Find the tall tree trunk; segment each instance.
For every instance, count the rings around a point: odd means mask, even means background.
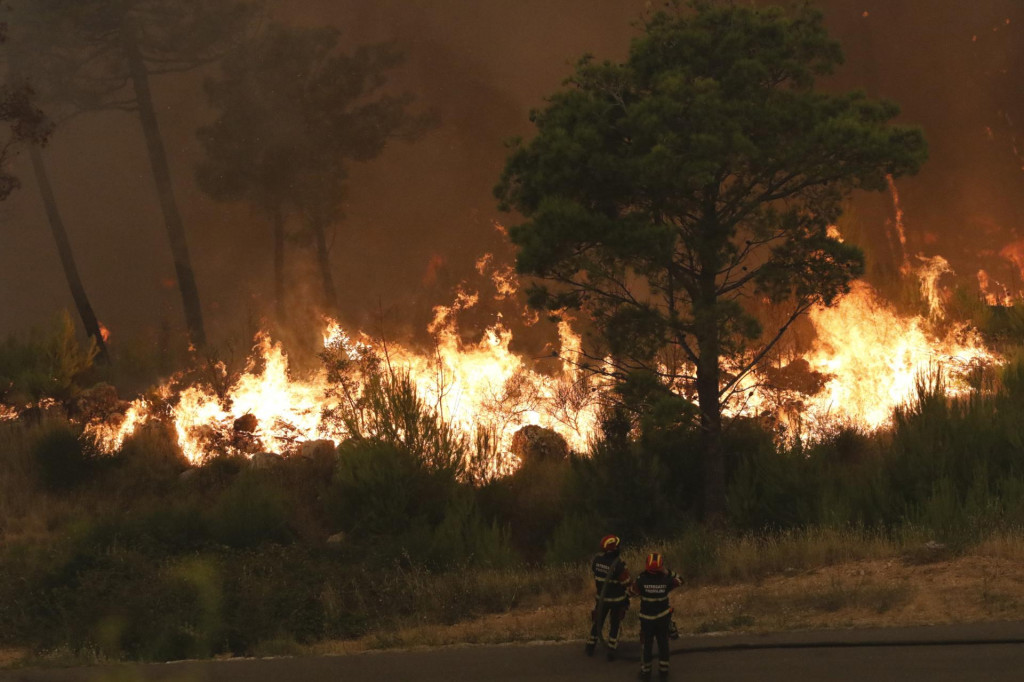
[[[725,455],[722,440],[722,426],[721,407],[719,395],[719,372],[717,356],[706,356],[707,349],[702,348],[697,373],[697,390],[701,421],[704,462],[704,517],[712,525],[718,525],[724,522],[726,497]]]
[[[40,148],[34,144],[29,144],[30,156],[41,197],[43,202],[62,266],[77,310],[86,331],[94,340],[98,350],[97,360],[104,362],[109,360],[106,344],[99,323],[91,305],[80,277],[68,236],[58,208],[53,189],[48,176]]]
[[[286,318],[286,311],[284,303],[284,268],[285,234],[284,213],[279,205],[272,210],[274,251],[274,290],[276,314],[279,322],[283,322]]]
[[[161,136],[150,89],[147,69],[134,35],[126,31],[125,42],[125,51],[133,86],[136,96],[139,116],[148,148],[152,171],[156,185],[174,262],[179,288],[181,294],[190,340],[197,349],[206,346],[206,338],[199,296],[185,233],[174,192],[165,150]]]
[[[725,519],[726,485],[725,456],[722,439],[722,423],[720,389],[720,342],[716,300],[715,269],[705,267],[700,277],[700,300],[694,309],[699,353],[696,382],[701,424],[704,462],[704,518],[711,526],[723,525]]]
[[[311,221],[311,227],[314,233],[317,256],[317,260],[322,282],[325,307],[330,314],[336,315],[338,311],[338,300],[331,270],[328,246],[327,248],[325,222],[320,216],[314,216]]]

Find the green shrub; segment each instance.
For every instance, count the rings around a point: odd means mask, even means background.
[[[514,544],[527,557],[532,560],[541,559],[547,545],[567,510],[572,508],[575,499],[568,488],[572,483],[572,465],[569,461],[555,460],[538,460],[525,462],[520,469],[510,476],[492,482],[480,490],[480,497],[488,515],[508,527]]]
[[[564,516],[562,520],[555,528],[546,547],[544,558],[547,565],[558,565],[569,564],[583,561],[596,551],[597,544],[596,539],[604,536],[601,528],[595,527],[595,520],[579,513],[571,513]]]
[[[82,437],[80,428],[74,426],[67,422],[48,422],[36,436],[31,446],[31,456],[39,482],[47,489],[53,491],[65,491],[82,483],[93,475],[100,466],[101,458],[90,441]]]
[[[215,540],[230,547],[240,548],[253,547],[265,543],[281,543],[289,541],[288,515],[284,494],[266,477],[259,472],[252,471],[242,473],[221,496],[212,509],[209,516],[210,531]]]
[[[427,553],[429,564],[439,568],[449,568],[460,565],[495,568],[512,566],[518,562],[518,557],[510,545],[508,534],[494,522],[484,520],[470,490],[464,490],[449,500],[444,518],[432,531],[430,547]]]
[[[638,445],[619,442],[613,439],[604,439],[594,444],[589,458],[573,459],[573,479],[571,484],[577,499],[576,506],[592,517],[597,525],[621,536],[635,538],[665,534],[681,516],[673,503],[672,479],[662,460]]]
[[[90,370],[98,350],[92,338],[85,346],[79,342],[74,323],[66,309],[56,316],[49,330],[43,332],[35,331],[26,339],[10,336],[0,341],[0,398],[13,404],[34,402],[47,397],[62,400],[69,398],[78,390],[78,383],[84,374]]]
[[[361,535],[378,536],[393,536],[402,534],[418,521],[432,527],[443,519],[448,497],[456,487],[456,481],[444,473],[428,469],[413,453],[389,443],[348,440],[341,445],[329,505],[336,524],[347,532],[358,531]]]
[[[178,445],[172,426],[161,422],[150,422],[139,427],[134,433],[127,437],[116,456],[116,460],[122,470],[119,482],[123,488],[131,488],[132,492],[139,494],[152,494],[166,491],[176,482],[181,473],[187,469],[189,464]]]

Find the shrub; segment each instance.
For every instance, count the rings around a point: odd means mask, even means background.
[[[209,525],[213,538],[224,545],[239,548],[253,547],[265,543],[281,543],[289,541],[288,515],[283,494],[268,478],[255,471],[241,473],[215,504],[210,513]]]
[[[356,531],[363,535],[389,536],[404,534],[418,519],[433,527],[443,519],[448,497],[455,487],[455,481],[441,472],[432,471],[423,465],[413,453],[388,443],[349,440],[341,445],[330,498],[330,508],[337,526],[349,532]]]
[[[664,533],[670,530],[672,522],[679,518],[670,490],[672,481],[662,460],[635,444],[618,442],[614,439],[604,439],[593,445],[590,458],[577,458],[573,460],[573,477],[572,484],[578,510],[582,509],[602,527],[621,536],[637,538]]]
[[[525,462],[513,475],[492,482],[481,490],[481,497],[489,515],[508,527],[515,546],[530,559],[539,559],[543,557],[544,549],[567,510],[572,508],[573,500],[568,488],[572,474],[572,464],[565,460],[537,460]]]
[[[49,422],[38,434],[31,446],[31,456],[40,483],[47,489],[53,491],[65,491],[81,483],[95,473],[100,463],[100,457],[91,442],[81,437],[81,430],[67,422]]]
[[[430,546],[427,555],[429,565],[440,568],[447,568],[467,564],[484,567],[506,567],[518,563],[518,558],[510,545],[508,533],[494,522],[487,522],[482,516],[470,490],[463,490],[449,500],[444,518],[432,531]]]
[[[93,340],[84,346],[79,342],[74,323],[66,310],[58,314],[47,332],[34,332],[26,339],[10,336],[0,342],[0,399],[5,399],[13,403],[28,403],[47,397],[63,400],[72,396],[78,389],[77,382],[91,368],[98,351]]]
[[[555,528],[546,547],[544,558],[547,565],[560,565],[581,562],[595,552],[597,544],[596,539],[602,537],[602,529],[597,527],[593,519],[579,513],[571,513],[566,515]]]
[[[134,488],[141,493],[163,491],[176,481],[179,475],[188,468],[189,464],[177,443],[172,427],[162,422],[152,422],[143,425],[125,440],[116,458],[123,471],[121,483]]]

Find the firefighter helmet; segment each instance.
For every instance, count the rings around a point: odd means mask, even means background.
[[[650,573],[657,573],[662,571],[664,567],[664,563],[663,556],[659,553],[651,553],[646,557],[645,566],[645,570]]]
[[[620,543],[620,537],[613,535],[606,535],[601,539],[600,548],[605,552],[618,550]]]

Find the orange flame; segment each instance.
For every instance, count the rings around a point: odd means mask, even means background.
[[[975,367],[1001,363],[1000,357],[985,347],[978,332],[965,325],[952,325],[949,332],[940,337],[933,332],[927,320],[921,317],[903,318],[866,283],[857,281],[849,294],[832,307],[815,309],[809,314],[818,336],[812,350],[804,356],[811,370],[829,377],[820,392],[805,399],[796,418],[782,418],[804,436],[822,432],[831,423],[853,423],[871,431],[891,424],[893,409],[911,399],[921,376],[939,367],[945,375],[948,395],[956,396],[969,390],[969,376]],[[763,407],[766,400],[762,398],[756,405]]]
[[[512,333],[499,318],[476,342],[465,342],[456,324],[460,312],[477,305],[479,293],[460,287],[451,306],[438,306],[428,327],[434,346],[425,352],[392,341],[382,345],[363,333],[351,333],[329,320],[322,338],[326,356],[357,364],[373,357],[391,371],[407,374],[421,401],[472,443],[479,433],[490,434],[493,449],[492,474],[510,473],[518,465],[511,444],[516,431],[531,424],[557,431],[574,451],[584,451],[599,430],[600,409],[608,383],[579,368],[583,342],[566,320],[559,323],[560,354],[550,367],[540,368],[510,350]],[[969,389],[969,376],[976,366],[1002,362],[971,328],[944,321],[942,275],[953,272],[944,258],[918,256],[920,291],[929,308],[928,317],[902,317],[865,282],[855,282],[850,293],[832,307],[812,310],[809,317],[818,338],[800,360],[803,368],[820,378],[800,389],[817,393],[782,396],[768,389],[765,372],[748,376],[743,387],[741,400],[726,406],[730,414],[776,413],[792,432],[813,438],[837,422],[855,423],[870,431],[888,425],[894,408],[912,397],[921,374],[941,366],[951,396]],[[294,376],[283,347],[261,332],[245,370],[230,382],[225,367],[216,368],[227,387],[219,392],[199,384],[172,391],[173,380],[158,390],[156,403],[136,400],[122,417],[87,427],[104,451],[115,452],[136,428],[154,418],[169,419],[182,451],[192,463],[200,463],[218,451],[252,456],[261,451],[290,455],[312,441],[328,440],[338,444],[349,436],[342,420],[329,418],[345,397],[337,392],[337,379],[327,366],[307,376]],[[489,275],[500,297],[513,296],[519,285],[511,269],[496,267],[488,254],[475,263],[480,274]],[[977,275],[983,290],[988,285],[984,270]]]

